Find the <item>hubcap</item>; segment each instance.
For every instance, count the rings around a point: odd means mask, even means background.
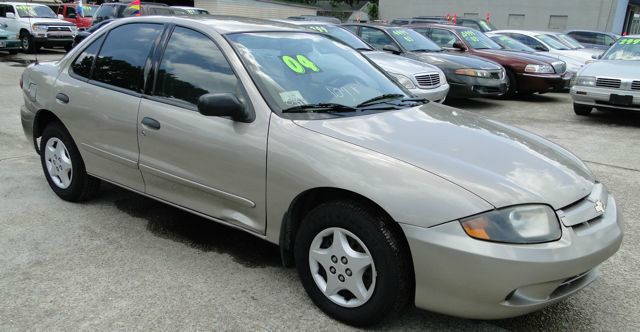
[[[72,180],[72,164],[68,150],[62,141],[58,138],[52,137],[46,143],[44,151],[44,157],[48,174],[56,186],[62,189],[68,188]]]
[[[28,36],[27,38],[26,36],[22,38],[22,48],[26,50],[29,48],[29,43]]]
[[[370,252],[361,240],[352,233],[344,229],[335,227],[326,229],[319,233],[312,242],[309,251],[309,264],[312,276],[318,288],[333,302],[341,306],[351,308],[363,305],[370,299],[374,291],[377,276],[374,263]]]

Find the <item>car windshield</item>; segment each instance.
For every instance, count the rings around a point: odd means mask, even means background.
[[[469,29],[460,31],[460,34],[467,44],[473,49],[502,49],[502,47],[481,32],[476,30]]]
[[[557,34],[553,36],[558,40],[572,49],[582,49],[585,47],[584,46],[574,39],[566,35],[562,34]]]
[[[502,35],[496,35],[489,37],[494,41],[505,49],[509,50],[525,52],[534,52],[536,51],[532,48],[508,36]]]
[[[124,9],[124,6],[120,6],[102,5],[96,11],[94,15],[94,20],[97,19],[102,20],[104,19],[115,18],[119,15],[117,15],[118,8],[120,12]]]
[[[422,52],[437,52],[442,51],[440,47],[432,41],[415,31],[411,29],[403,28],[392,28],[388,30],[392,37],[406,49],[409,51]]]
[[[327,34],[346,44],[355,49],[360,50],[373,50],[372,48],[352,33],[345,29],[334,25],[329,25],[321,24],[323,25],[314,24],[312,25],[305,25],[306,28]]]
[[[210,13],[207,11],[202,9],[188,8],[182,8],[190,15],[207,15]]]
[[[299,106],[323,104],[333,104],[349,107],[356,107],[364,102],[383,95],[398,95],[402,97],[409,97],[407,93],[371,64],[358,52],[348,46],[322,35],[296,32],[265,32],[261,33],[238,33],[227,35],[263,95],[275,111],[287,110]]]
[[[56,14],[49,7],[42,5],[16,5],[17,12],[19,17],[28,18],[57,18]]]
[[[483,30],[483,31],[488,32],[488,31],[492,31],[496,30],[494,26],[490,23],[484,20],[479,20],[478,23]]]
[[[83,5],[82,8],[82,12],[81,16],[84,17],[93,17],[93,16],[99,7],[100,6]],[[76,12],[78,13],[81,12],[77,10],[77,6],[76,8]]]
[[[622,38],[617,41],[614,45],[610,47],[608,51],[603,55],[602,60],[623,60],[640,61],[640,38]]]
[[[535,36],[549,47],[556,50],[569,50],[570,48],[561,42],[549,35],[545,34]]]

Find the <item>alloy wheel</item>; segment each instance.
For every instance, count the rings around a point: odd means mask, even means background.
[[[73,168],[71,159],[67,148],[61,140],[55,137],[51,137],[47,142],[44,151],[44,157],[46,164],[46,168],[49,176],[55,185],[61,189],[65,189],[69,187],[72,181]]]

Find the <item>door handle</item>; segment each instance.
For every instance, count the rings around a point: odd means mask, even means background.
[[[69,98],[66,94],[62,93],[58,93],[56,96],[56,99],[60,102],[66,104],[69,102]]]
[[[160,123],[156,120],[152,118],[146,117],[144,117],[142,121],[142,124],[150,129],[159,130],[161,127]]]

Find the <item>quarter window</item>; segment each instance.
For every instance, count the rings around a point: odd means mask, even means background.
[[[104,39],[104,36],[102,36],[97,39],[80,54],[75,60],[71,66],[73,73],[86,78],[90,78],[91,71],[94,61],[96,54],[97,54]]]
[[[159,69],[155,92],[156,96],[182,101],[195,106],[200,96],[210,93],[238,93],[238,81],[231,67],[221,51],[213,41],[203,34],[186,28],[177,27],[172,34],[165,51]]]
[[[128,24],[115,28],[110,31],[96,60],[93,77],[94,80],[118,87],[139,92],[143,76],[143,69],[152,49],[154,42],[160,34],[163,28],[162,24]]]

